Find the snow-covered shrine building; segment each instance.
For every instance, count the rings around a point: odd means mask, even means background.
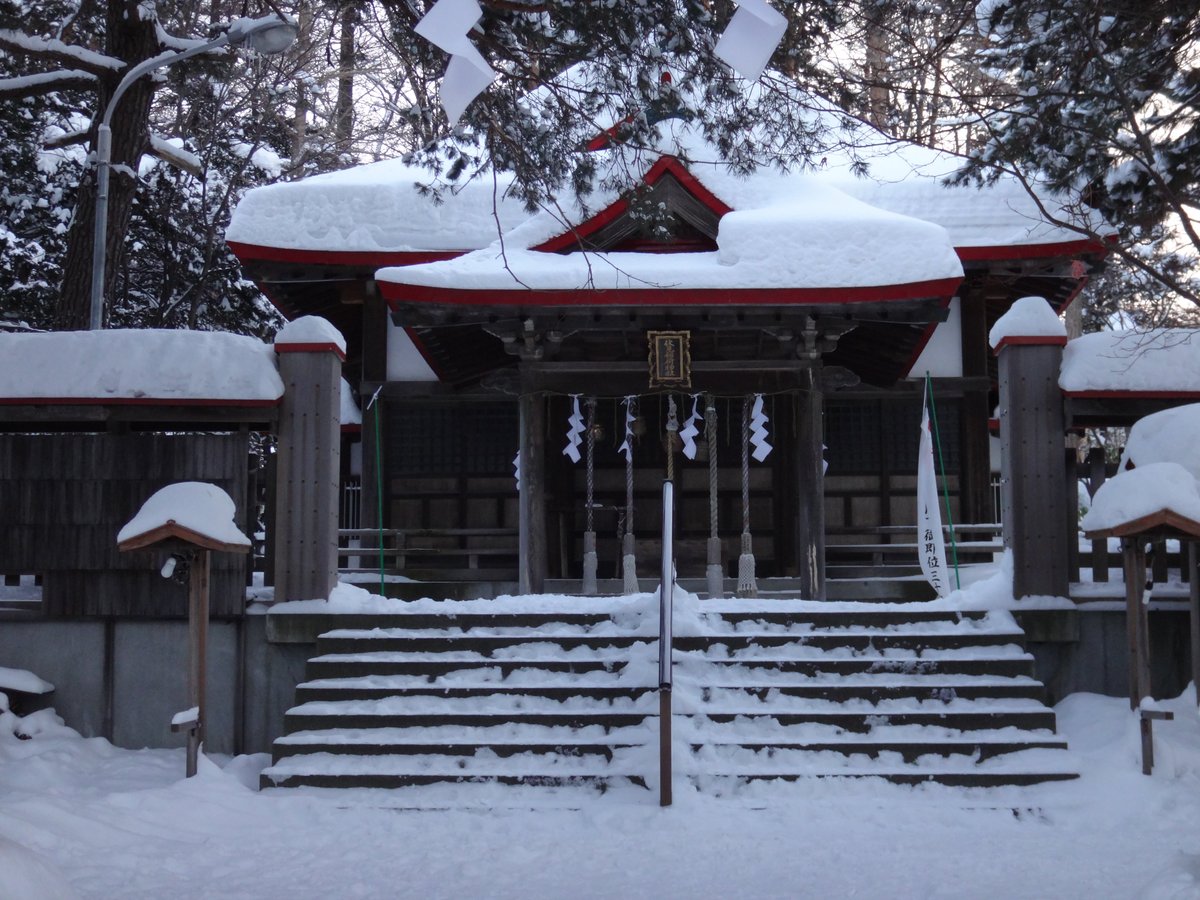
[[[655,152],[595,141],[601,183],[622,172],[623,186],[531,215],[507,195],[507,176],[487,170],[441,188],[438,200],[417,187],[431,183],[430,173],[393,160],[253,191],[240,204],[226,236],[246,271],[289,317],[317,313],[348,336],[347,376],[364,404],[376,397],[361,434],[362,527],[443,532],[442,556],[409,560],[422,580],[469,576],[466,557],[448,551],[471,548],[480,579],[510,579],[520,542],[520,585],[528,591],[579,579],[589,519],[596,534],[600,578],[619,578],[627,503],[624,397],[635,396],[631,522],[642,575],[654,572],[669,393],[683,423],[697,393],[714,403],[717,471],[711,472],[703,421],[696,460],[674,454],[680,484],[680,577],[703,578],[714,507],[725,575],[733,577],[747,517],[760,578],[789,577],[804,596],[827,596],[826,577],[855,577],[897,560],[867,550],[887,530],[914,526],[917,439],[923,378],[932,375],[954,521],[996,523],[989,423],[998,396],[987,332],[1017,297],[1036,294],[1064,309],[1102,260],[1104,247],[1046,222],[1020,184],[1003,179],[986,188],[944,185],[957,160],[858,131],[856,153],[834,147],[808,172],[734,174],[713,147],[679,121],[664,121],[664,138]],[[689,342],[690,381],[651,388],[648,356],[655,332],[684,333]],[[741,428],[745,400],[761,393],[774,452],[747,467],[748,509],[742,509]],[[594,474],[562,455],[573,396],[595,399]],[[513,487],[513,459],[520,450],[522,492]]]

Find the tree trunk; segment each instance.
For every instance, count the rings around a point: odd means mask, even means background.
[[[884,9],[880,3],[869,13],[865,28],[866,49],[865,70],[867,85],[869,109],[868,113],[871,124],[880,130],[889,133],[888,121],[890,105],[888,51],[883,23]]]
[[[353,127],[353,81],[355,69],[355,6],[348,4],[342,11],[340,26],[340,36],[337,103],[335,121],[336,152],[341,155],[349,155],[352,151]]]
[[[112,286],[119,268],[131,212],[136,182],[122,166],[136,173],[138,162],[148,146],[148,119],[154,87],[149,78],[143,78],[129,88],[114,113],[112,123],[112,162],[114,166],[110,182],[106,252],[108,262],[104,289],[105,311],[109,308]],[[56,324],[60,330],[83,330],[89,325],[91,280],[96,197],[94,168],[93,174],[81,185],[69,234]],[[125,61],[128,66],[136,65],[160,52],[154,20],[144,20],[139,16],[137,0],[123,0],[107,4],[105,53]],[[105,79],[99,86],[91,142],[94,149],[96,129],[111,96],[126,69]]]

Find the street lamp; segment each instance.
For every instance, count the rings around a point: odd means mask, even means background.
[[[105,277],[109,179],[111,164],[111,119],[118,102],[129,87],[145,74],[226,45],[240,45],[267,55],[277,54],[291,45],[297,34],[297,26],[276,14],[272,14],[257,18],[240,18],[231,22],[223,33],[209,42],[182,51],[145,60],[128,71],[116,88],[107,105],[97,132],[97,188],[94,231],[90,315],[90,331],[102,328]]]

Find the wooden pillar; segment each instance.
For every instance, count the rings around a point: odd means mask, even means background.
[[[1143,698],[1151,697],[1147,606],[1144,600],[1146,573],[1145,541],[1136,537],[1127,537],[1122,539],[1127,612],[1127,646],[1129,666],[1129,695],[1131,710],[1137,710]]]
[[[522,378],[523,388],[519,402],[520,438],[519,551],[519,587],[521,594],[543,592],[547,569],[547,539],[545,509],[545,412],[543,394],[527,389],[528,379]]]
[[[989,421],[989,393],[986,389],[972,388],[963,393],[960,409],[960,437],[962,450],[959,475],[960,506],[959,519],[965,523],[996,522],[999,511],[992,508]],[[989,356],[985,305],[983,296],[968,296],[959,299],[961,331],[962,375],[967,378],[987,378]]]
[[[381,520],[380,512],[381,470],[383,475],[383,506],[387,503],[385,447],[382,434],[386,429],[388,406],[382,395],[376,397],[368,410],[371,395],[367,394],[361,398],[363,420],[362,427],[362,460],[360,526],[366,528],[386,527],[386,508]],[[377,414],[379,418],[378,429],[376,422]]]
[[[1196,541],[1190,541],[1187,545],[1186,553],[1187,565],[1190,570],[1189,592],[1190,604],[1190,641],[1192,681],[1197,693],[1197,702],[1200,703],[1200,550]]]
[[[1054,336],[1004,338],[996,349],[999,358],[1003,520],[1005,543],[1012,550],[1014,567],[1014,597],[1042,595],[1065,597],[1069,593],[1067,514],[1062,507],[1067,497],[1063,459],[1065,426],[1063,400],[1057,383],[1065,338]]]
[[[1068,446],[1064,448],[1064,488],[1066,492],[1063,505],[1063,512],[1065,517],[1064,528],[1068,537],[1066,546],[1067,552],[1068,579],[1071,584],[1080,581],[1079,522],[1079,486],[1077,449],[1073,446]]]
[[[795,417],[797,438],[795,447],[797,516],[796,521],[796,566],[799,592],[803,598],[825,600],[825,582],[823,438],[823,393],[821,389],[821,365],[816,363],[800,372],[801,389],[797,395]]]
[[[363,330],[362,347],[361,382],[385,382],[387,377],[388,335],[388,310],[385,302],[380,295],[374,281],[370,281],[362,306],[362,326]]]
[[[1107,538],[1093,539],[1090,560],[1093,582],[1109,582],[1109,556]],[[1089,451],[1087,464],[1089,468],[1090,491],[1093,498],[1106,478],[1106,462],[1103,448],[1093,447]]]
[[[204,742],[206,731],[206,692],[207,644],[209,609],[210,558],[209,550],[201,549],[196,551],[189,568],[189,634],[188,683],[189,705],[197,710],[194,726],[188,730],[186,754],[186,777],[192,777],[197,773],[199,752]]]
[[[285,391],[280,408],[277,462],[275,596],[277,601],[327,598],[336,583],[340,460],[340,389],[341,367],[345,357],[340,336],[326,321],[308,316],[286,325],[275,341]]]

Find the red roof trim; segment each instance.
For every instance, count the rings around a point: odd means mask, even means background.
[[[443,373],[423,341],[412,327],[405,327],[405,331],[416,349],[422,358],[439,381],[445,381],[446,379]]]
[[[435,304],[467,306],[652,306],[657,305],[690,306],[835,304],[951,297],[961,281],[959,277],[894,285],[843,288],[705,289],[644,288],[603,290],[595,289],[546,290],[494,289],[468,290],[381,282],[383,296],[393,308],[402,303]]]
[[[229,241],[228,246],[241,262],[256,260],[278,262],[352,266],[365,266],[377,268],[412,265],[451,259],[465,254],[468,250],[438,251],[355,251],[303,250],[272,247]]]
[[[1070,391],[1063,390],[1063,395],[1070,398],[1091,399],[1103,399],[1107,398],[1124,399],[1140,398],[1153,399],[1193,399],[1200,398],[1200,391],[1175,391],[1165,390],[1159,391],[1137,390],[1092,390]]]
[[[334,352],[343,363],[346,359],[345,353],[339,345],[333,342],[290,342],[282,343],[276,342],[274,348],[276,353],[323,352]]]
[[[1015,336],[1007,336],[1001,339],[993,349],[993,353],[997,354],[1007,346],[1064,346],[1068,343],[1066,336],[1037,336],[1033,335],[1025,336],[1019,335]]]
[[[176,406],[193,407],[220,406],[246,408],[264,408],[278,406],[282,399],[263,399],[173,398],[134,397],[110,398],[84,397],[0,397],[0,405],[79,405],[94,406],[98,405],[121,406]]]
[[[1108,248],[1105,242],[1089,239],[1081,239],[1070,241],[1021,245],[1001,245],[977,247],[955,247],[959,260],[964,262],[971,261],[1014,260],[1085,254],[1108,254]]]
[[[697,199],[719,217],[733,210],[710,191],[673,156],[661,156],[642,178],[646,185],[653,185],[667,173],[671,174]],[[628,209],[628,202],[623,198],[615,201],[590,219],[531,249],[538,251],[547,252],[558,252],[575,248],[584,239],[619,218]]]

